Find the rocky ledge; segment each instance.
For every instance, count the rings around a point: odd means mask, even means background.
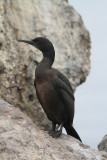
[[[73,137],[69,136],[63,134],[60,138],[56,139],[54,139],[48,135],[46,131],[43,131],[38,128],[27,115],[21,112],[19,108],[17,108],[2,100],[0,100],[0,160],[52,160],[102,160],[106,160],[107,158],[107,153],[91,149],[90,147],[81,143]]]

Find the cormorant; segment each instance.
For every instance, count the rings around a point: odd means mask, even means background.
[[[30,41],[22,40],[18,40],[18,41],[27,43],[34,46],[35,47],[41,51],[43,55],[43,59],[41,61],[37,66],[35,73],[35,79],[34,84],[36,89],[37,97],[47,116],[50,121],[52,121],[52,130],[48,133],[53,137],[59,137],[62,133],[62,128],[64,127],[66,130],[67,134],[72,136],[76,138],[81,141],[81,140],[78,134],[74,128],[73,128],[74,108],[74,103],[75,99],[74,97],[72,88],[69,81],[62,73],[57,70],[53,68],[51,68],[54,61],[55,56],[55,52],[54,48],[52,44],[48,39],[42,37],[38,37]],[[56,130],[56,124],[60,125],[60,130]]]

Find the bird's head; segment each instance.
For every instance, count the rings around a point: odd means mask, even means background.
[[[42,52],[44,57],[49,57],[53,59],[54,61],[54,54],[55,56],[54,48],[51,42],[47,39],[43,37],[38,37],[34,39],[29,41],[27,40],[19,40],[17,41],[27,43],[31,45],[32,45],[38,49]]]

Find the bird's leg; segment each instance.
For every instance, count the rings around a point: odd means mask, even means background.
[[[60,128],[61,132],[63,128],[63,124],[61,123]]]
[[[52,131],[55,131],[56,127],[56,123],[52,122]]]
[[[49,133],[49,135],[53,137],[54,138],[60,137],[62,133],[63,125],[62,123],[60,126],[60,128],[57,132],[54,127],[54,130],[51,130]],[[56,125],[55,124],[55,126],[56,126]],[[52,126],[52,128],[53,128],[53,127]]]
[[[55,131],[56,127],[56,123],[52,122],[52,129],[47,132],[50,134],[50,132]]]

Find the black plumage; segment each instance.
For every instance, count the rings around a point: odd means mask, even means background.
[[[53,137],[58,137],[62,134],[62,130],[63,126],[66,130],[68,132],[66,133],[80,140],[81,141],[80,137],[79,136],[73,127],[74,109],[74,102],[75,100],[72,88],[69,81],[62,73],[55,69],[51,67],[54,61],[55,55],[54,47],[53,46],[51,42],[47,39],[42,37],[38,37],[30,41],[23,40],[19,40],[20,42],[24,42],[32,45],[41,51],[43,55],[43,59],[41,61],[37,66],[35,73],[35,79],[34,84],[35,86],[38,99],[46,114],[50,121],[52,121],[52,130],[48,133]],[[56,126],[56,124],[60,125],[60,130],[55,130]]]

